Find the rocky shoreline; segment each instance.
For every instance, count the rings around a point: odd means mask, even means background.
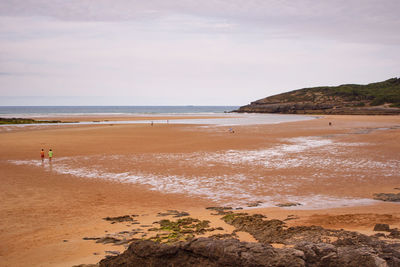
[[[96,265],[79,265],[83,266],[186,266],[341,266],[354,267],[358,266],[391,267],[400,266],[400,233],[397,228],[391,229],[387,224],[376,224],[374,230],[379,232],[371,236],[351,231],[327,229],[319,226],[303,226],[287,227],[285,220],[269,219],[264,215],[235,212],[229,207],[211,207],[206,209],[214,211],[213,215],[218,216],[227,224],[234,226],[235,230],[230,234],[214,234],[207,237],[198,237],[206,233],[224,229],[210,227],[209,222],[189,217],[189,213],[176,211],[168,211],[164,213],[159,213],[159,216],[173,216],[174,220],[164,219],[153,223],[160,226],[147,229],[158,234],[151,237],[144,235],[140,238],[134,238],[121,240],[117,238],[95,238],[86,240],[93,240],[127,246],[126,251],[119,255],[110,254]],[[108,217],[103,219],[112,222],[137,222],[134,215],[127,215],[112,218]],[[236,237],[236,232],[246,232],[253,236],[258,242],[242,242]]]
[[[372,107],[346,107],[347,104],[345,103],[341,105],[326,103],[300,102],[278,103],[261,103],[257,101],[247,105],[243,106],[232,112],[241,113],[267,113],[290,114],[303,114],[322,115],[320,114],[329,115],[396,115],[400,115],[400,108],[388,107],[384,106]]]

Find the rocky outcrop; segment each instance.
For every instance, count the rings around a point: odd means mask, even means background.
[[[301,103],[297,102],[266,104],[254,102],[249,105],[243,106],[233,112],[244,113],[270,113],[293,114],[321,114],[364,115],[395,115],[400,114],[400,109],[381,106],[379,107],[346,107],[346,104],[341,105],[337,104],[322,103],[304,102]]]
[[[400,114],[400,78],[393,78],[386,81],[364,85],[349,84],[332,87],[321,87],[305,88],[267,97],[253,102],[248,105],[241,107],[233,112],[248,113],[274,113],[297,114],[346,114],[369,115],[391,115]]]
[[[390,232],[390,228],[388,224],[376,224],[374,227],[373,231],[383,231]]]
[[[225,237],[196,238],[183,242],[177,242],[168,244],[155,242],[148,240],[136,240],[132,242],[127,250],[120,255],[106,258],[100,262],[100,266],[202,266],[300,266],[317,267],[328,266],[333,267],[337,266],[350,267],[395,267],[400,266],[400,243],[383,241],[374,236],[367,236],[359,233],[342,230],[331,230],[316,226],[307,226],[287,227],[284,221],[276,220],[267,220],[265,216],[257,214],[251,215],[244,213],[235,213],[221,209],[224,221],[234,226],[237,231],[244,231],[250,233],[259,243],[242,242],[231,238],[235,235],[229,235]],[[388,238],[395,238],[398,233],[397,228],[393,230]],[[271,244],[281,244],[282,248],[275,248]]]
[[[369,247],[348,245],[339,247],[331,244],[302,242],[291,248],[275,248],[268,244],[241,242],[235,239],[223,240],[217,240],[209,238],[199,238],[186,242],[182,242],[171,244],[162,244],[150,241],[134,241],[125,252],[119,256],[109,257],[100,261],[100,266],[106,267],[127,266],[197,266],[201,267],[210,266],[268,266],[272,267],[276,266],[306,266],[315,267],[319,266],[368,267],[392,267],[399,266],[400,262],[400,252],[388,248],[379,254],[375,249]],[[394,257],[393,253],[398,253]]]
[[[222,240],[218,240],[207,238],[200,238],[187,242],[181,242],[169,245],[156,243],[151,241],[137,241],[131,244],[127,250],[119,256],[106,258],[100,262],[100,266],[107,266],[111,267],[118,266],[209,266],[294,266],[305,266],[304,256],[304,252],[293,248],[285,249],[275,249],[271,246],[258,243],[250,243],[240,242],[236,239]]]

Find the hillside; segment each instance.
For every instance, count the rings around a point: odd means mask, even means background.
[[[309,114],[352,114],[379,115],[400,114],[400,78],[393,78],[382,82],[373,83],[365,85],[348,84],[332,87],[326,86],[322,87],[304,88],[264,98],[251,103],[248,105],[240,107],[236,112],[261,113]]]

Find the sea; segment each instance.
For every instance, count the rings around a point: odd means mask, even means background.
[[[311,116],[284,114],[255,114],[231,113],[231,111],[237,110],[239,106],[0,106],[0,118],[30,118],[38,120],[48,117],[55,117],[59,118],[73,116],[99,116],[103,115],[118,116],[133,116],[137,117],[141,116],[148,117],[154,116],[161,117],[165,116],[165,119],[147,119],[140,120],[114,121],[110,119],[102,121],[85,121],[70,123],[67,125],[78,124],[126,124],[149,123],[166,123],[207,125],[230,126],[246,125],[267,124],[273,124],[286,122],[299,121],[314,119],[316,116]],[[16,127],[34,127],[35,124],[21,124],[13,126],[5,125],[0,125],[3,130],[9,130]],[[47,124],[41,123],[40,126],[48,126]],[[172,115],[176,118],[166,118]],[[184,117],[190,115],[190,119]],[[52,123],[54,127],[58,123]]]
[[[24,117],[28,116],[32,116],[36,117],[40,116],[57,115],[87,115],[94,114],[92,115],[101,114],[117,115],[132,114],[195,114],[204,113],[202,114],[210,113],[212,114],[229,112],[240,108],[237,106],[0,106],[0,117],[20,116]]]

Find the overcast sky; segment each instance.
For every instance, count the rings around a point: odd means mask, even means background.
[[[400,76],[400,0],[339,0],[325,1],[301,0],[145,0],[0,0],[0,105],[242,105],[267,96],[304,87],[350,83],[364,84]]]

